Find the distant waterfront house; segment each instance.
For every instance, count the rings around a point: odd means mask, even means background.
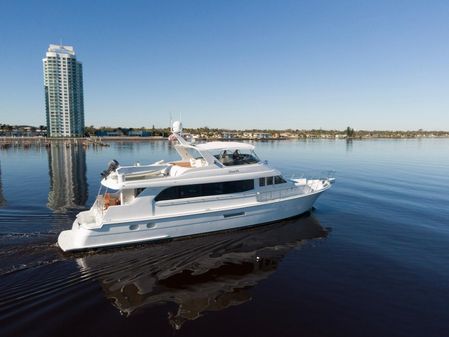
[[[147,137],[152,136],[152,132],[148,131],[140,130],[131,130],[129,131],[128,132],[128,136],[132,136]]]
[[[239,138],[239,134],[236,132],[223,132],[222,134],[222,138],[225,139],[234,139]]]
[[[18,127],[12,128],[8,129],[0,129],[0,136],[13,137],[38,137],[45,136],[46,132],[45,130],[40,130],[33,127]]]
[[[122,136],[125,134],[120,130],[109,131],[103,130],[99,130],[95,132],[95,135],[101,137],[105,137]]]
[[[253,138],[258,139],[266,139],[271,138],[271,134],[269,133],[254,133],[253,136]]]

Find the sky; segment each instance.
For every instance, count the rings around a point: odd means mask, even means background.
[[[311,1],[218,0],[148,1],[56,1],[0,1],[0,123],[45,125],[45,110],[42,61],[50,43],[74,45],[78,60],[83,62],[85,125],[123,127],[167,127],[170,119],[180,117],[185,127],[200,127],[242,129],[343,129],[349,126],[355,129],[386,130],[449,130],[449,1],[380,0],[372,1]]]

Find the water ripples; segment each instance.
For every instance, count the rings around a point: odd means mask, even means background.
[[[87,206],[87,200],[94,200],[98,183],[98,173],[108,160],[119,155],[123,164],[146,158],[151,162],[166,157],[167,147],[144,144],[113,145],[99,153],[89,152],[87,162],[84,150],[62,148],[58,151],[45,151],[30,158],[20,152],[8,153],[7,162],[2,158],[0,184],[0,336],[15,336],[82,335],[95,319],[90,317],[101,313],[111,327],[109,332],[134,320],[121,321],[121,317],[140,317],[136,314],[156,307],[165,309],[158,319],[179,330],[188,322],[205,322],[209,312],[222,310],[249,302],[254,295],[253,287],[270,278],[258,293],[259,302],[242,317],[262,323],[255,313],[266,304],[280,327],[295,326],[304,317],[314,320],[329,308],[332,313],[326,316],[326,326],[331,326],[335,316],[334,328],[349,317],[357,317],[371,327],[398,325],[373,314],[362,316],[360,308],[376,308],[369,300],[376,294],[376,303],[382,303],[380,313],[390,317],[404,316],[407,311],[436,325],[435,318],[445,316],[444,311],[431,308],[440,308],[446,292],[449,228],[448,159],[442,155],[449,148],[447,141],[419,143],[414,142],[354,142],[349,146],[343,142],[284,142],[256,145],[268,154],[273,154],[279,168],[286,168],[287,176],[305,169],[337,169],[336,185],[318,200],[315,214],[322,222],[333,229],[330,240],[325,240],[318,250],[297,250],[307,239],[327,237],[327,233],[313,216],[300,219],[296,225],[281,224],[236,232],[134,247],[64,255],[55,244],[60,231],[71,227],[75,215]],[[346,304],[335,310],[340,295],[348,302],[356,293],[369,299],[352,307]],[[410,299],[409,308],[403,304],[400,314],[387,306],[393,299]],[[423,301],[415,290],[422,288],[429,292]],[[293,321],[285,321],[288,316],[276,313],[288,311],[295,317]],[[287,254],[289,268],[278,268]],[[417,336],[428,329],[409,329]],[[16,184],[21,175],[26,175],[26,183]],[[352,335],[364,335],[365,325],[358,330]],[[301,293],[301,288],[316,290]],[[221,317],[236,317],[230,313]],[[295,302],[288,306],[289,297]],[[269,277],[276,271],[278,277]],[[353,320],[349,326],[358,326]],[[48,166],[49,172],[40,169]],[[15,169],[20,162],[20,170]]]
[[[0,289],[0,321],[10,321],[20,317],[36,308],[40,310],[55,301],[56,307],[63,306],[72,293],[80,294],[95,286],[93,281],[98,282],[105,294],[124,315],[128,315],[143,306],[159,304],[172,301],[181,307],[189,306],[197,298],[207,297],[212,302],[226,294],[231,297],[239,289],[254,285],[269,275],[287,252],[307,239],[326,237],[326,232],[314,217],[309,215],[296,219],[258,228],[181,240],[160,244],[152,244],[135,247],[65,255],[59,252],[55,246],[37,245],[23,250],[32,255],[34,262],[21,269],[17,268],[3,273]],[[190,317],[180,313],[173,313],[171,324],[178,328]],[[211,309],[207,306],[198,311],[198,318],[201,312]],[[20,254],[19,250],[15,250],[14,255]],[[34,279],[30,287],[29,278]]]

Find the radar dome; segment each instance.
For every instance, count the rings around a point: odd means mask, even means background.
[[[182,123],[179,121],[175,121],[173,124],[173,125],[172,129],[174,133],[178,133],[182,132]]]

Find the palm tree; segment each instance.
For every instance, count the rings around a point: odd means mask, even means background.
[[[348,126],[346,129],[345,134],[346,132],[346,136],[349,138],[352,138],[354,135],[355,134],[354,129],[353,129]]]

